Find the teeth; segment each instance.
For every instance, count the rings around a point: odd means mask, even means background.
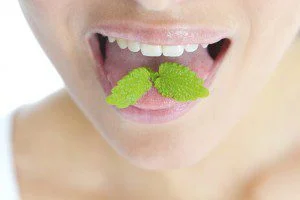
[[[193,52],[197,50],[199,46],[198,44],[193,44],[191,45],[186,45],[185,47],[185,51],[189,52]]]
[[[181,45],[168,46],[166,45],[152,45],[136,42],[138,41],[133,41],[119,38],[109,37],[108,35],[108,40],[111,44],[112,43],[116,41],[118,45],[121,49],[125,49],[127,48],[132,52],[136,53],[140,51],[145,56],[153,57],[157,57],[163,55],[169,57],[177,57],[181,56],[184,52],[184,51],[189,52],[194,52],[199,48],[199,44],[191,44],[183,46]],[[201,44],[202,48],[207,48],[209,44]]]
[[[141,48],[140,45],[140,43],[138,42],[133,41],[129,41],[128,44],[128,49],[132,52],[139,52]]]
[[[144,56],[154,57],[155,56],[161,56],[162,54],[162,47],[158,45],[151,45],[145,44],[141,44],[141,51]]]
[[[124,39],[117,39],[117,43],[121,49],[126,49],[128,46],[128,41]]]
[[[109,42],[112,43],[116,41],[116,38],[112,37],[108,37]]]
[[[162,46],[163,54],[164,56],[175,57],[181,56],[184,52],[184,47],[179,45],[175,46]]]
[[[200,45],[204,48],[207,48],[209,44],[202,44]]]

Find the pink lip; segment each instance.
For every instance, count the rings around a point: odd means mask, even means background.
[[[159,26],[155,25],[155,27],[142,24],[137,25],[117,23],[112,23],[108,24],[103,24],[93,28],[87,33],[87,40],[91,49],[91,53],[96,60],[97,70],[97,74],[104,90],[107,96],[111,93],[112,86],[106,77],[106,75],[103,69],[104,62],[99,49],[97,40],[94,33],[99,33],[103,35],[137,41],[149,44],[171,45],[198,44],[212,44],[224,38],[230,38],[230,31],[226,30],[220,30],[204,28],[196,28],[194,27],[190,28],[182,26]],[[112,106],[122,117],[139,123],[152,124],[165,123],[176,119],[188,112],[191,108],[201,101],[201,99],[196,101],[184,103],[174,102],[160,106],[155,105],[151,107],[138,104],[135,106],[131,106],[125,109],[118,109]],[[209,87],[213,81],[227,50],[222,52],[218,56],[213,65],[213,69],[205,79],[205,87],[209,88]],[[222,48],[228,49],[230,42],[226,42]]]

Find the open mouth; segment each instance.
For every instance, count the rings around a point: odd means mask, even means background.
[[[131,38],[127,39],[123,37],[114,36],[98,30],[89,36],[89,43],[92,49],[93,55],[97,62],[97,73],[102,86],[107,96],[109,95],[112,89],[122,77],[126,75],[132,70],[139,67],[144,66],[150,67],[156,72],[160,64],[166,62],[175,62],[188,67],[204,80],[204,86],[209,88],[216,75],[221,63],[229,48],[231,42],[229,38],[225,37],[220,37],[214,42],[203,42],[199,43],[195,42],[187,42],[179,41],[176,45],[176,41],[157,42],[151,41],[151,42],[135,40]],[[133,106],[123,109],[115,109],[123,118],[140,123],[164,123],[178,118],[188,112],[200,100],[182,103],[169,98],[164,97],[153,87]]]

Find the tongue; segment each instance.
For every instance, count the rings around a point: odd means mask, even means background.
[[[206,49],[200,48],[196,51],[192,53],[183,52],[185,53],[182,56],[178,57],[167,57],[163,56],[157,57],[149,57],[143,56],[141,52],[135,53],[132,52],[127,49],[123,50],[119,48],[116,42],[113,43],[107,42],[106,51],[106,59],[104,65],[104,69],[107,74],[107,78],[110,83],[112,87],[116,86],[117,82],[124,76],[134,69],[143,66],[149,67],[155,71],[158,71],[159,64],[166,62],[175,62],[187,66],[197,74],[201,78],[205,80],[206,78],[212,70],[214,60],[213,62],[212,58],[209,55]],[[134,106],[142,109],[149,110],[154,110],[171,108],[171,107],[183,104],[182,102],[178,102],[172,99],[164,97],[158,93],[156,89],[153,86]]]

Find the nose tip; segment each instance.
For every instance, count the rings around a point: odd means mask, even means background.
[[[175,3],[179,3],[185,0],[134,0],[144,8],[148,10],[159,11],[161,11],[167,9],[171,4]]]

